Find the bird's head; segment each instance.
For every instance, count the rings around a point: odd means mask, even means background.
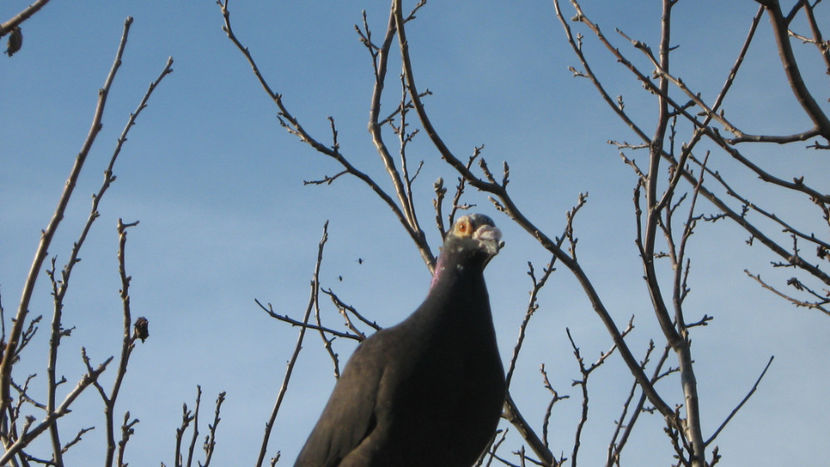
[[[446,236],[438,264],[451,258],[459,265],[479,265],[483,268],[489,261],[493,257],[497,254],[504,244],[501,240],[502,233],[494,224],[491,218],[482,214],[470,214],[458,218]]]

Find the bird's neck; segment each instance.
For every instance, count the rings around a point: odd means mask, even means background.
[[[484,280],[482,268],[475,264],[466,264],[461,262],[439,258],[428,295],[426,300],[434,303],[439,306],[429,307],[429,309],[438,312],[442,312],[449,309],[442,304],[451,303],[465,310],[477,309],[488,303],[486,287]],[[485,303],[473,303],[481,300],[483,297]],[[461,310],[455,309],[452,313],[457,313]]]
[[[463,256],[460,251],[454,251],[450,249],[444,249],[438,259],[435,266],[432,280],[430,286],[430,292],[440,283],[448,284],[455,283],[459,281],[474,279],[483,277],[483,265],[478,264],[474,261],[466,260]]]

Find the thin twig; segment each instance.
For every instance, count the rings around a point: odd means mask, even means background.
[[[126,465],[124,462],[124,457],[126,449],[126,446],[131,436],[135,433],[134,426],[139,423],[139,419],[135,418],[130,421],[130,412],[126,410],[121,427],[121,438],[118,443],[117,462],[116,460],[118,466],[122,466]]]
[[[830,310],[826,306],[830,301],[826,298],[822,298],[821,301],[813,302],[803,300],[799,300],[779,290],[761,279],[760,274],[752,274],[749,270],[745,269],[744,272],[751,278],[758,282],[762,287],[783,298],[797,307],[801,307],[805,308],[818,310],[829,316],[830,316]]]
[[[174,461],[174,465],[177,467],[183,467],[183,458],[181,452],[181,446],[183,435],[190,423],[194,420],[195,416],[188,408],[186,403],[183,403],[182,408],[182,424],[176,429]],[[197,384],[197,391],[196,406],[198,407],[201,395],[201,387]]]
[[[537,281],[533,265],[529,260],[527,273],[531,280],[532,286],[530,293],[530,297],[524,318],[519,328],[519,335],[506,374],[506,387],[509,388],[512,380],[512,376],[515,369],[519,354],[521,350],[527,327],[532,316],[538,308],[537,298],[539,293],[546,283],[548,278],[554,270],[553,266],[556,259],[554,255],[543,269],[543,274]]]
[[[327,227],[328,229],[328,220],[324,224],[322,237],[318,245],[317,259],[315,265],[313,276],[310,286],[310,295],[309,300],[300,329],[295,347],[291,357],[288,362],[286,372],[279,390],[274,407],[268,420],[266,423],[265,430],[256,466],[260,467],[264,460],[267,451],[267,447],[271,432],[273,426],[288,386],[293,370],[301,349],[310,316],[314,306],[318,299],[319,291],[319,273],[323,257],[324,246],[328,238]]]
[[[308,329],[321,330],[332,335],[349,339],[360,341],[363,339],[361,336],[340,331],[331,328],[319,326],[299,320],[294,319],[286,315],[282,315],[275,312],[271,304],[264,305],[257,299],[255,299],[255,303],[270,316],[276,319],[290,324],[293,326],[297,326]]]
[[[200,465],[203,467],[208,467],[213,455],[216,443],[216,430],[220,421],[221,421],[220,414],[221,406],[224,401],[227,393],[223,391],[218,394],[216,404],[213,423],[208,425],[209,433],[203,446],[206,454],[205,463]]]
[[[749,399],[753,395],[761,381],[774,359],[774,356],[771,356],[761,373],[758,377],[753,385],[748,392],[735,408],[730,413],[715,431],[704,443],[708,446],[713,441]]]

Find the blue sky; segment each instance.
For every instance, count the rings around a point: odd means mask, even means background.
[[[116,260],[116,219],[141,222],[130,230],[127,251],[133,314],[150,320],[150,339],[135,350],[117,408],[141,419],[126,452],[131,465],[173,464],[174,436],[184,402],[192,405],[198,383],[203,388],[203,423],[211,416],[216,395],[227,390],[214,465],[249,465],[255,460],[264,427],[295,342],[297,330],[270,319],[254,303],[255,297],[296,318],[303,313],[323,222],[330,220],[321,284],[383,325],[392,325],[413,311],[425,294],[430,279],[419,255],[395,219],[366,186],[344,176],[330,186],[303,186],[303,181],[337,173],[341,168],[286,133],[276,121],[276,108],[259,87],[241,55],[222,33],[220,9],[212,2],[54,1],[23,25],[24,47],[15,57],[0,59],[0,142],[0,289],[7,317],[14,311],[41,229],[45,227],[90,124],[98,89],[111,65],[125,17],[134,17],[123,63],[109,97],[103,127],[50,252],[62,266],[85,219],[116,140],[128,116],[171,55],[174,71],[159,87],[131,133],[114,171],[118,177],[104,200],[66,299],[65,324],[76,328],[63,344],[59,372],[74,382],[82,373],[80,346],[98,362],[119,351],[121,318]],[[636,254],[631,196],[635,178],[606,140],[633,140],[633,134],[614,117],[586,80],[572,78],[567,66],[577,64],[549,2],[486,2],[456,8],[429,3],[407,30],[419,87],[433,92],[426,102],[434,123],[450,147],[464,158],[482,143],[491,168],[510,161],[513,197],[541,228],[557,235],[579,192],[591,193],[576,222],[580,259],[620,326],[636,314],[631,350],[641,357],[649,338],[658,336]],[[718,439],[727,465],[819,465],[830,411],[825,396],[830,379],[824,357],[830,349],[826,316],[792,308],[744,276],[744,267],[771,279],[787,277],[769,269],[770,254],[759,246],[745,246],[746,234],[725,222],[700,227],[691,247],[693,265],[687,314],[716,316],[713,324],[692,334],[705,434],[711,433],[748,390],[771,354],[776,360],[753,398]],[[230,2],[233,26],[287,106],[311,133],[328,142],[328,115],[336,118],[341,146],[352,162],[392,190],[366,129],[372,84],[371,62],[353,29],[365,8],[375,35],[382,37],[389,11],[386,2]],[[610,339],[572,277],[562,267],[544,289],[513,384],[514,400],[538,429],[548,399],[537,369],[544,362],[556,388],[572,397],[556,406],[551,432],[552,450],[569,452],[579,411],[578,389],[569,386],[578,373],[564,330],[568,326],[588,359],[610,347]],[[680,2],[675,11],[673,70],[710,100],[718,90],[742,43],[756,7],[755,2]],[[786,84],[765,17],[725,109],[749,132],[797,132],[807,125]],[[541,267],[548,255],[526,234],[497,213],[482,194],[469,191],[466,199],[502,227],[507,246],[488,268],[487,276],[502,356],[509,360],[528,297],[527,260]],[[317,335],[309,334],[268,447],[292,462],[333,386],[331,367]],[[616,356],[590,379],[592,410],[579,460],[590,466],[601,462],[631,376]],[[658,2],[585,2],[585,11],[617,45],[648,67],[613,30],[617,26],[631,36],[656,45],[660,13]],[[655,104],[634,80],[588,36],[584,46],[597,71],[649,132],[654,124]],[[440,241],[432,223],[432,184],[440,175],[451,188],[456,178],[421,136],[410,149],[411,162],[425,161],[415,185],[419,215],[435,252]],[[804,174],[820,189],[830,181],[825,154],[795,148],[762,147],[751,155],[785,178]],[[89,391],[62,425],[67,434],[90,424],[98,427],[67,455],[72,466],[103,458],[103,411],[98,395]],[[717,154],[719,168],[769,206],[787,211],[810,231],[822,232],[815,210],[801,200],[775,196]],[[624,465],[663,465],[671,459],[659,419],[646,416],[623,456]],[[35,394],[44,394],[47,333],[44,326],[15,376],[36,372]],[[809,87],[826,103],[826,77],[813,47],[797,46]],[[51,318],[48,279],[41,275],[30,312]],[[399,98],[398,59],[391,61],[384,108],[392,109]],[[676,379],[657,387],[671,402],[683,400]],[[0,18],[7,19],[29,3],[14,0],[0,5]],[[335,341],[343,363],[353,344]],[[340,322],[335,309],[322,309],[332,326]],[[819,8],[819,24],[828,24],[826,8]],[[504,454],[520,446],[513,436]]]

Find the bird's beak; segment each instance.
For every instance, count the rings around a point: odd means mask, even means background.
[[[484,251],[491,257],[496,255],[504,244],[501,240],[502,234],[498,228],[488,225],[481,225],[473,234],[473,239],[477,241]]]

